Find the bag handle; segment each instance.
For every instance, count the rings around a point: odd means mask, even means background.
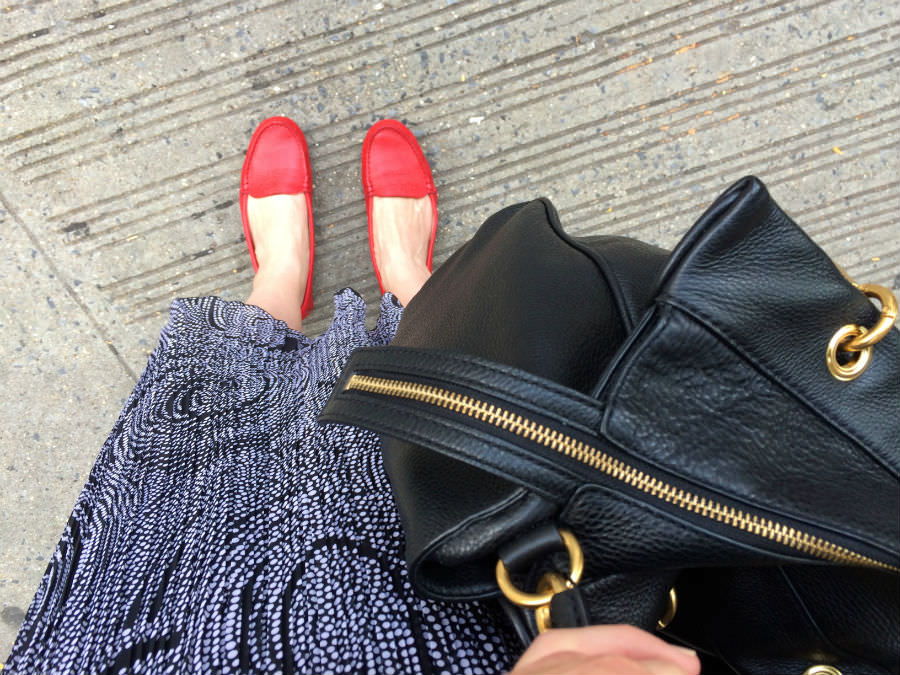
[[[563,501],[584,482],[578,480],[579,472],[560,465],[557,457],[529,452],[512,439],[524,441],[562,426],[588,444],[606,444],[597,433],[603,415],[597,401],[584,394],[520,370],[466,354],[391,346],[359,349],[351,356],[319,421],[358,425],[381,434],[413,442],[510,480],[556,502]]]

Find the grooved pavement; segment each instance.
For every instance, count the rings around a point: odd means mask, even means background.
[[[244,150],[256,123],[273,114],[291,115],[308,135],[315,177],[316,309],[306,324],[309,334],[321,333],[330,321],[332,291],[351,284],[375,306],[378,290],[370,268],[358,163],[363,136],[370,123],[385,116],[402,119],[415,131],[432,165],[439,191],[440,229],[435,256],[438,265],[498,207],[544,194],[552,198],[571,233],[620,233],[670,247],[723,188],[747,172],[762,176],[780,203],[853,277],[900,288],[898,231],[900,147],[900,7],[894,3],[830,0],[783,2],[503,0],[397,2],[96,0],[0,2],[0,221],[5,263],[1,271],[3,340],[0,373],[6,394],[0,424],[0,657],[5,656],[78,491],[165,318],[168,303],[176,296],[215,294],[240,300],[248,293],[252,274],[240,228],[237,188]]]

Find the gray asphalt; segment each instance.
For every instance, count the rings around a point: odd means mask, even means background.
[[[722,189],[748,172],[761,176],[781,204],[840,265],[858,280],[900,288],[900,145],[900,6],[895,2],[823,0],[793,2],[449,0],[371,2],[174,0],[0,2],[0,323],[0,381],[4,391],[0,430],[0,659],[6,655],[77,495],[158,334],[172,297],[214,294],[243,300],[253,276],[241,234],[237,191],[244,150],[256,123],[276,113],[297,119],[309,139],[315,180],[316,253],[315,302],[306,330],[317,335],[330,321],[332,292],[350,284],[375,307],[378,293],[368,258],[365,210],[359,185],[359,153],[367,126],[384,116],[402,119],[415,131],[431,163],[439,190],[440,228],[435,260],[439,265],[494,209],[544,194],[554,201],[567,228],[574,233],[622,233],[670,248]]]

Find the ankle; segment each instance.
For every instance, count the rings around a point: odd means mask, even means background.
[[[386,270],[382,268],[382,282],[386,292],[393,294],[404,307],[418,292],[431,275],[425,264],[415,264]]]

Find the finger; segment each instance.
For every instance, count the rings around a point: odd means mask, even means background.
[[[672,662],[664,660],[637,660],[617,655],[588,655],[572,652],[556,652],[536,661],[524,665],[520,662],[509,675],[693,675]]]
[[[691,673],[698,673],[700,668],[699,660],[693,651],[672,645],[649,633],[629,625],[603,625],[569,629],[554,629],[541,634],[523,655],[522,659],[525,663],[541,659],[555,652],[576,652],[588,655],[597,655],[604,654],[624,656],[639,660],[659,660],[670,661],[686,672]]]

